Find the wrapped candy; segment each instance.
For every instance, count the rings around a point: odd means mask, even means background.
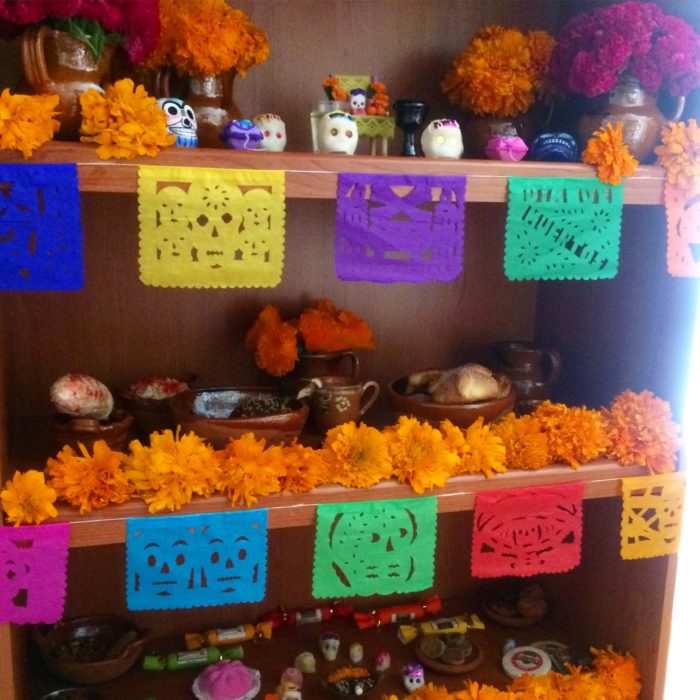
[[[359,629],[365,629],[393,623],[404,623],[423,618],[427,614],[437,614],[441,609],[441,602],[439,596],[432,596],[422,603],[403,605],[380,609],[367,613],[355,613],[354,618]]]
[[[260,638],[271,639],[273,626],[271,622],[264,622],[256,625],[248,624],[241,625],[231,628],[220,628],[210,630],[202,634],[196,633],[191,633],[185,634],[185,642],[188,650],[197,650],[206,645],[217,646],[225,646],[237,644],[256,638]]]
[[[348,605],[336,604],[328,606],[319,606],[314,608],[300,609],[289,609],[281,608],[264,614],[261,620],[267,622],[272,622],[273,630],[283,626],[292,626],[327,621],[333,618],[345,618],[352,615],[354,608]]]
[[[403,644],[408,644],[420,635],[440,635],[465,634],[471,629],[485,629],[484,624],[476,614],[472,614],[468,620],[464,617],[458,617],[442,618],[427,622],[420,623],[418,626],[400,625],[397,636]]]

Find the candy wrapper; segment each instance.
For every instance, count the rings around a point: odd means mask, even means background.
[[[370,613],[355,613],[354,618],[359,629],[365,629],[395,623],[405,623],[417,619],[421,619],[427,614],[437,614],[441,609],[441,599],[437,596],[432,596],[422,603],[419,603],[397,606],[375,610]]]
[[[348,605],[337,604],[329,606],[321,606],[313,608],[301,609],[291,609],[279,608],[278,610],[267,612],[261,619],[265,622],[271,622],[274,629],[284,626],[294,626],[319,622],[327,621],[333,618],[345,618],[349,617],[353,614],[354,608]]]
[[[271,622],[264,622],[256,625],[246,624],[230,628],[223,628],[213,629],[201,634],[197,633],[193,633],[185,634],[185,642],[188,650],[198,650],[207,645],[219,647],[233,645],[254,639],[270,639],[272,635],[273,625]]]
[[[456,617],[442,618],[427,622],[423,622],[416,626],[404,625],[400,626],[397,635],[399,639],[403,644],[407,644],[413,641],[420,635],[426,636],[431,635],[440,635],[465,634],[471,629],[485,629],[485,625],[476,614],[472,614],[468,619],[465,617]]]

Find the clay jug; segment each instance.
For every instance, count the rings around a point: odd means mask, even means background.
[[[233,88],[236,71],[228,71],[214,76],[200,77],[189,76],[183,88],[175,85],[176,79],[171,69],[160,69],[156,77],[156,96],[161,97],[178,97],[184,100],[193,108],[197,121],[198,147],[217,148],[224,147],[224,143],[220,140],[219,136],[227,122],[241,118],[242,114],[233,98]]]
[[[359,360],[355,352],[348,350],[334,352],[300,353],[298,360],[292,372],[293,377],[308,379],[321,376],[332,375],[350,377],[355,379],[359,378]]]
[[[622,133],[624,141],[632,155],[642,163],[651,157],[659,140],[662,127],[669,121],[679,121],[685,105],[685,97],[678,97],[671,117],[667,119],[658,106],[655,95],[643,89],[636,78],[625,76],[620,78],[614,88],[608,93],[588,102],[584,112],[579,116],[576,128],[576,135],[579,147],[582,153],[593,132],[605,127],[609,121],[614,126],[619,120],[622,124]]]
[[[20,40],[21,58],[25,82],[21,89],[38,94],[53,93],[59,96],[58,113],[56,117],[61,125],[56,137],[65,140],[78,140],[81,123],[81,115],[79,99],[80,94],[92,88],[102,91],[102,85],[109,81],[110,69],[114,46],[106,45],[100,58],[96,59],[89,46],[66,31],[55,30],[42,25],[28,28],[23,33]]]
[[[550,398],[552,386],[559,376],[561,371],[561,358],[558,351],[551,349],[539,349],[533,343],[526,341],[502,341],[493,344],[491,348],[496,357],[495,371],[505,374],[510,377],[517,394],[515,412],[521,415],[532,411],[544,400]]]

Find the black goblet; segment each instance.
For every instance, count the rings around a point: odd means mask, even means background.
[[[416,135],[420,130],[425,122],[428,112],[428,105],[423,101],[407,99],[400,99],[395,102],[393,106],[396,123],[404,133],[404,140],[402,150],[400,155],[405,156],[418,156],[416,148]]]

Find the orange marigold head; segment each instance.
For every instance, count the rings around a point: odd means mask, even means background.
[[[59,98],[58,94],[31,95],[11,94],[10,89],[5,88],[0,95],[0,149],[19,150],[25,158],[29,158],[36,149],[53,138],[54,134],[60,128],[60,122],[53,118],[57,113]]]
[[[254,353],[255,361],[260,368],[274,376],[282,376],[292,370],[298,358],[297,343],[297,329],[290,323],[282,321],[279,310],[274,305],[266,305],[261,312],[253,325],[246,334],[244,342],[246,348]]]
[[[16,471],[11,479],[6,482],[5,487],[0,493],[0,503],[7,517],[7,522],[18,526],[24,524],[38,524],[49,518],[57,517],[57,511],[54,505],[57,497],[56,491],[46,484],[44,473],[37,470],[29,470],[25,472]]]
[[[601,182],[613,185],[619,185],[622,181],[622,176],[633,176],[639,163],[631,154],[623,140],[621,121],[617,121],[614,128],[609,121],[604,128],[594,132],[582,154],[583,162],[597,166],[598,177]]]
[[[494,425],[495,432],[502,438],[505,447],[507,467],[513,469],[540,469],[550,464],[552,460],[549,453],[549,442],[542,424],[538,419],[530,415],[518,416],[511,411]]]
[[[655,151],[658,157],[657,163],[665,168],[667,181],[683,190],[690,196],[700,193],[700,129],[695,119],[690,119],[687,123],[681,122],[671,122],[661,130],[662,145],[656,147]]]
[[[337,309],[329,299],[321,299],[313,306],[304,309],[299,318],[299,332],[307,352],[332,352],[352,349],[356,350],[371,349],[375,347],[374,337],[367,323],[347,310]]]

